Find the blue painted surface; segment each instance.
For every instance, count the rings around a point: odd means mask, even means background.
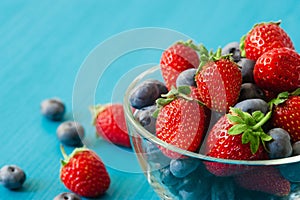
[[[254,23],[282,19],[282,26],[288,33],[292,39],[297,51],[300,47],[299,27],[300,15],[300,2],[296,0],[278,0],[224,1],[220,0],[210,1],[144,1],[127,1],[81,0],[41,1],[35,0],[21,1],[1,0],[0,5],[0,157],[0,167],[6,164],[16,164],[25,169],[28,178],[22,190],[13,193],[0,186],[0,200],[21,199],[51,199],[59,193],[67,191],[59,179],[59,172],[61,155],[58,141],[55,134],[58,123],[51,122],[41,117],[39,110],[39,105],[42,100],[49,97],[59,97],[66,103],[67,109],[66,120],[77,119],[84,124],[87,135],[86,141],[103,159],[111,176],[112,182],[111,186],[105,195],[99,199],[158,199],[141,172],[136,159],[131,151],[118,148],[100,140],[96,140],[87,107],[91,102],[83,98],[85,94],[83,87],[75,87],[78,79],[82,73],[82,68],[89,65],[94,56],[98,56],[99,60],[92,60],[92,65],[99,61],[99,69],[98,73],[102,72],[94,88],[92,96],[95,103],[121,102],[126,85],[118,83],[127,73],[138,66],[148,65],[158,63],[161,53],[161,48],[166,48],[168,40],[157,37],[156,41],[162,39],[166,42],[158,47],[146,49],[134,50],[119,56],[103,69],[101,62],[108,54],[131,44],[139,43],[145,39],[145,35],[138,36],[114,45],[108,46],[102,55],[92,53],[102,48],[106,41],[117,38],[127,31],[149,27],[154,27],[177,31],[213,49],[232,41],[236,41],[251,28]],[[86,85],[88,91],[89,84],[88,79]],[[67,148],[68,153],[73,149]]]

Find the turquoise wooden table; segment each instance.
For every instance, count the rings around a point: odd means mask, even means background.
[[[85,144],[96,151],[103,160],[111,177],[111,185],[106,194],[98,199],[158,199],[141,171],[135,156],[131,150],[120,148],[96,138],[87,106],[98,103],[122,102],[124,92],[133,75],[128,73],[139,74],[142,69],[158,63],[162,50],[171,44],[173,40],[190,38],[211,48],[216,48],[232,41],[236,41],[256,23],[261,21],[282,20],[282,26],[290,35],[298,52],[300,48],[299,26],[300,18],[300,2],[296,0],[269,0],[261,2],[260,0],[242,1],[158,1],[125,1],[79,0],[41,1],[35,0],[21,1],[1,0],[0,5],[0,162],[0,167],[6,164],[17,164],[25,170],[27,179],[22,190],[12,192],[0,186],[0,200],[21,199],[52,199],[59,193],[68,191],[59,180],[59,172],[61,155],[55,131],[60,122],[51,122],[40,115],[39,105],[42,100],[51,97],[59,97],[66,103],[67,109],[65,120],[76,120],[82,123],[86,131]],[[65,149],[70,153],[72,148]]]

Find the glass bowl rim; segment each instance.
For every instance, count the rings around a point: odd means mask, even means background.
[[[277,159],[263,160],[237,160],[217,158],[190,151],[184,150],[177,147],[169,144],[161,140],[156,137],[151,133],[144,128],[141,124],[136,121],[133,115],[132,108],[129,101],[129,95],[133,88],[146,76],[153,73],[158,70],[160,70],[160,66],[156,65],[146,70],[136,77],[129,85],[125,93],[123,101],[124,112],[126,120],[126,122],[131,124],[136,129],[138,134],[142,137],[157,145],[158,145],[175,152],[185,156],[203,160],[203,161],[216,162],[227,164],[250,165],[278,165],[294,163],[300,161],[300,155]]]

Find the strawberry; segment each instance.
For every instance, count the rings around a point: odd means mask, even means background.
[[[274,48],[287,47],[293,49],[294,49],[293,43],[288,35],[280,26],[280,20],[279,22],[275,22],[261,23],[257,24],[244,36],[241,39],[240,45],[241,47],[242,56],[252,60],[256,60],[263,54]]]
[[[60,177],[61,180],[66,187],[75,193],[82,196],[92,198],[97,197],[103,194],[109,188],[110,182],[110,178],[108,173],[103,163],[96,153],[84,147],[82,148],[76,148],[68,157],[66,154],[62,146],[61,147],[62,153],[64,158],[61,162]]]
[[[265,115],[262,112],[258,111],[253,112],[251,116],[249,113],[244,112],[237,108],[230,108],[230,114],[225,115],[219,119],[209,132],[205,142],[204,153],[209,156],[217,158],[236,160],[257,160],[268,159],[267,151],[263,148],[265,141],[268,141],[272,139],[269,135],[265,134],[261,126],[270,118],[271,112],[270,112]],[[205,164],[207,169],[212,173],[218,176],[229,176],[245,172],[253,168],[253,166],[226,164],[215,162],[206,162]],[[261,141],[263,145],[259,145]]]
[[[272,166],[256,166],[254,170],[249,171],[243,174],[238,175],[234,177],[235,182],[241,187],[242,187],[249,190],[259,191],[267,193],[278,196],[287,196],[290,192],[291,189],[290,182],[283,177],[280,173],[278,169]]]
[[[124,113],[123,106],[120,104],[114,103],[116,104],[98,105],[97,105],[91,108],[92,113],[94,116],[93,124],[95,125],[97,134],[103,138],[104,139],[113,143],[114,144],[126,147],[131,147],[131,145],[127,129]]]
[[[269,103],[274,103],[274,107],[272,117],[272,123],[274,127],[279,127],[287,131],[289,134],[291,138],[292,143],[296,142],[300,140],[300,89],[297,89],[297,90],[291,93],[285,92],[279,94],[277,98],[278,99],[274,99]]]
[[[194,152],[199,149],[205,130],[207,117],[207,113],[204,106],[197,100],[193,94],[197,94],[197,89],[192,87],[180,86],[177,90],[174,88],[171,89],[168,94],[162,96],[166,98],[161,98],[157,100],[157,104],[160,110],[157,115],[156,130],[156,136],[161,140],[169,144],[185,150]],[[178,154],[165,148],[161,147],[162,152],[166,155],[171,158],[177,158],[182,156]]]
[[[242,82],[242,76],[241,71],[238,67],[237,64],[230,60],[229,61],[230,56],[221,56],[221,48],[215,53],[208,53],[207,49],[203,46],[201,46],[201,63],[195,77],[196,82],[201,101],[209,108],[214,110],[218,112],[224,112],[228,111],[230,106],[232,106],[237,102],[239,95]]]
[[[254,79],[257,85],[261,88],[265,90],[273,91],[277,94],[281,92],[288,91],[293,91],[299,87],[300,87],[300,55],[295,51],[291,49],[287,48],[275,48],[263,54],[257,61],[254,67],[253,76],[254,74]]]
[[[185,43],[181,42],[178,42],[174,44],[163,52],[160,60],[160,64],[162,75],[165,81],[168,90],[170,90],[172,86],[176,87],[176,80],[179,74],[183,71],[190,68],[194,68],[198,67],[199,63],[199,57],[195,49],[195,45],[193,45],[191,40]]]

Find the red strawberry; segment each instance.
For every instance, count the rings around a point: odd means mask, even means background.
[[[210,131],[205,141],[204,153],[209,156],[217,158],[236,160],[258,160],[267,159],[268,155],[263,146],[265,145],[260,145],[260,141],[264,142],[273,139],[264,133],[261,127],[270,117],[269,113],[265,117],[263,113],[257,113],[253,116],[248,113],[243,112],[239,109],[235,108],[231,108],[230,113],[220,118]],[[226,164],[215,162],[206,162],[205,164],[207,169],[212,173],[218,176],[229,176],[245,172],[253,168],[253,166]],[[260,125],[256,125],[259,121]]]
[[[220,48],[216,54],[210,54],[210,56],[204,46],[201,54],[201,58],[206,58],[201,61],[201,65],[198,70],[195,77],[196,82],[199,94],[200,94],[200,99],[207,107],[219,112],[224,112],[228,111],[230,106],[232,106],[237,102],[239,95],[242,82],[242,76],[241,71],[238,67],[237,64],[230,60],[229,61],[229,57],[221,57],[221,53]]]
[[[176,80],[179,74],[183,71],[190,68],[197,68],[199,64],[199,57],[193,46],[192,41],[185,42],[187,43],[178,42],[173,45],[167,49],[163,52],[161,57],[160,64],[161,69],[163,78],[164,78],[167,88],[170,90],[172,86],[176,87]]]
[[[295,95],[299,95],[300,91],[300,88],[290,95],[286,92],[281,93],[278,95],[278,99],[272,100],[276,102],[275,103],[272,116],[272,123],[274,127],[279,127],[287,131],[289,134],[291,138],[292,143],[293,143],[300,140],[300,96],[293,96]]]
[[[265,90],[269,90],[274,92],[277,94],[281,92],[288,91],[293,91],[299,87],[300,87],[300,55],[292,49],[286,48],[275,48],[263,54],[257,61],[254,67],[253,76],[254,74],[254,79],[257,85],[261,88]]]
[[[199,101],[190,96],[190,88],[186,87],[189,90],[178,92],[178,91],[173,88],[167,95],[163,95],[168,98],[162,98],[157,101],[159,106],[163,106],[160,110],[157,117],[156,128],[156,134],[158,138],[167,143],[175,146],[184,150],[190,151],[194,152],[199,149],[203,136],[206,126],[206,122],[207,118],[206,113],[204,106],[200,105]],[[172,158],[177,158],[182,156],[172,151],[168,150],[164,148],[161,148],[162,152],[166,155]],[[190,87],[195,91],[191,94],[196,93],[197,89]],[[177,88],[180,91],[183,86]]]
[[[285,196],[289,194],[290,192],[290,182],[283,177],[280,173],[278,169],[272,166],[256,166],[254,170],[249,171],[243,174],[238,175],[234,178],[236,182],[239,186],[249,190],[259,191],[268,193],[273,195],[280,196]]]
[[[108,104],[106,105],[98,105],[92,108],[91,110],[93,113],[95,117],[94,118],[94,124],[96,128],[97,134],[103,138],[104,139],[113,143],[114,144],[126,147],[131,147],[130,141],[127,129],[124,113],[123,106],[120,104]]]
[[[63,183],[67,188],[81,196],[93,198],[102,195],[109,188],[110,182],[110,178],[103,163],[96,153],[86,148],[76,148],[69,157],[67,155],[62,147],[62,152],[65,159],[61,161],[62,165],[60,171],[60,178]]]
[[[287,33],[279,26],[281,22],[270,22],[268,23],[264,23],[256,24],[249,33],[246,34],[241,40],[241,44],[242,56],[247,57],[247,58],[252,60],[256,60],[263,54],[274,48],[288,47],[289,48],[294,49],[293,43]]]

